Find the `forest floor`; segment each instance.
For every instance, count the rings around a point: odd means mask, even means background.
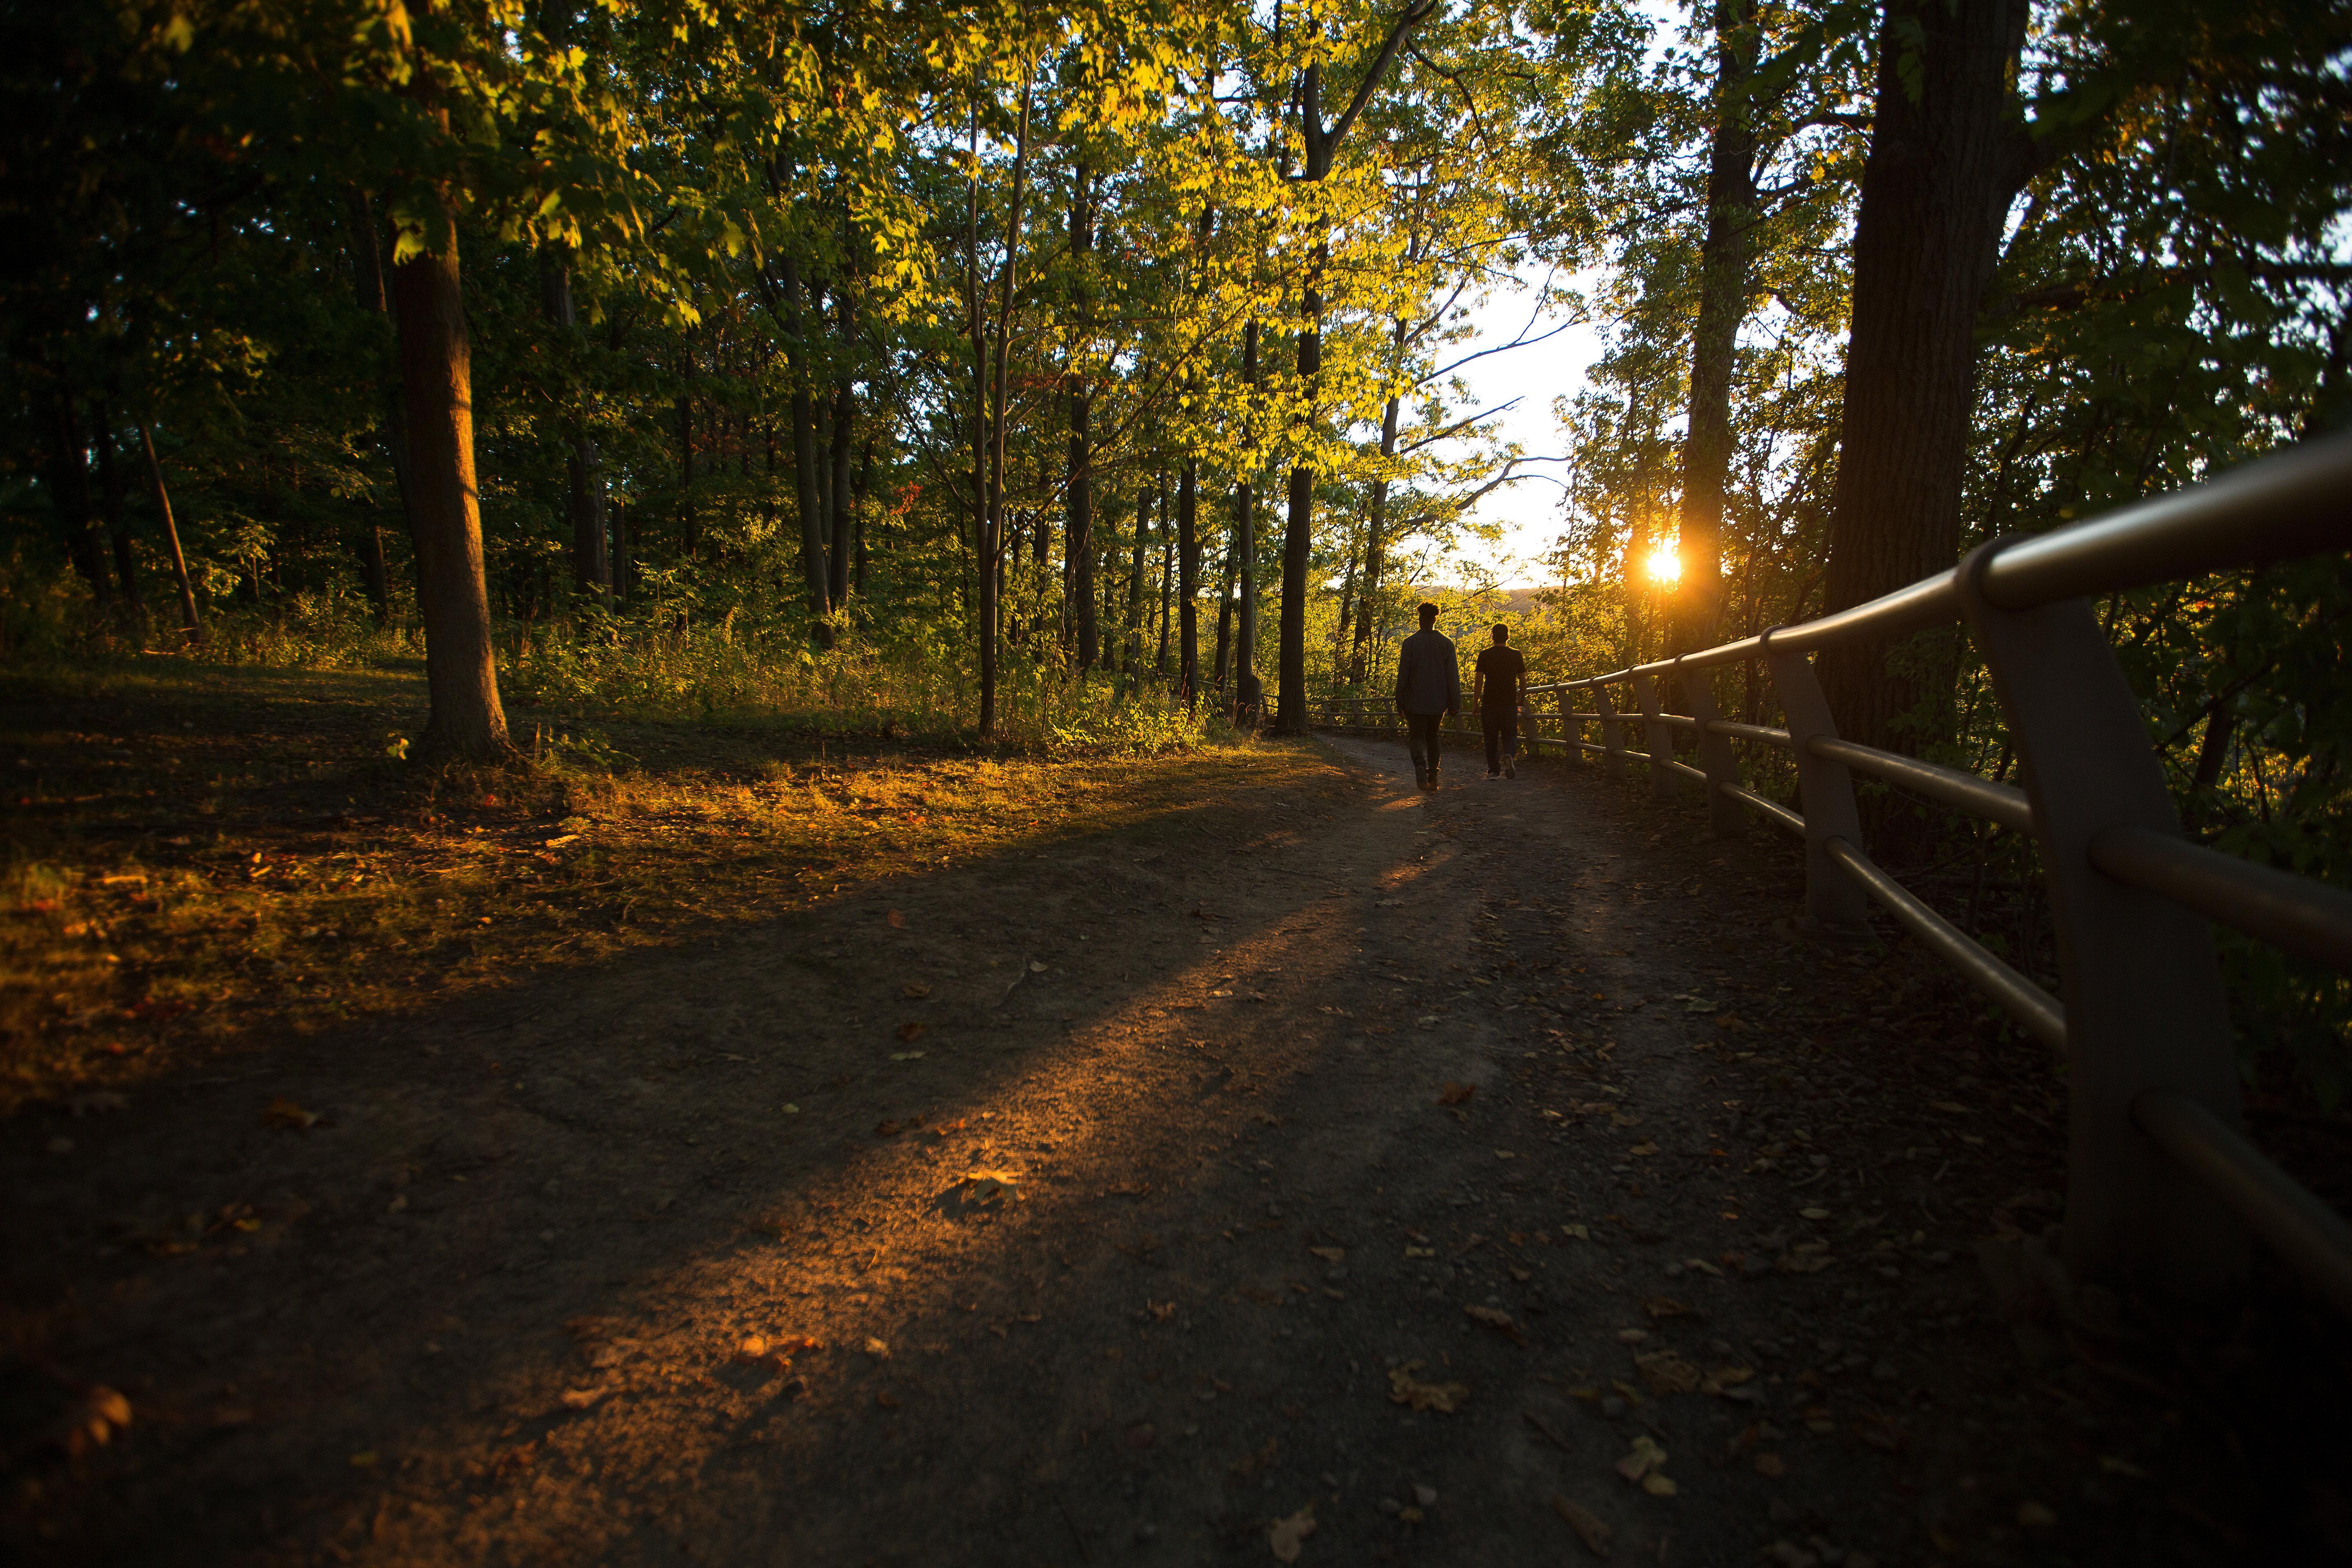
[[[289,677],[259,721],[184,690],[12,694],[12,747],[120,833],[77,833],[27,804],[11,959],[112,942],[62,1004],[13,974],[16,1110],[0,1125],[8,1281],[0,1381],[0,1540],[21,1560],[68,1563],[2222,1563],[2343,1545],[2343,1474],[2280,1344],[2025,1321],[1991,1289],[2057,1206],[2063,1102],[2038,1047],[2007,1037],[1905,943],[1825,943],[1797,928],[1801,868],[1784,842],[1707,840],[1696,815],[1553,761],[1491,784],[1465,753],[1425,797],[1390,742],[1255,742],[1177,758],[1030,765],[827,742],[782,731],[617,734],[648,760],[629,784],[479,784],[425,797],[365,760],[404,688]],[[153,759],[164,743],[244,750],[247,772],[90,802],[75,768]],[[272,963],[237,963],[237,922],[291,942]],[[202,974],[165,1017],[141,993]],[[173,967],[173,933],[212,948]]]

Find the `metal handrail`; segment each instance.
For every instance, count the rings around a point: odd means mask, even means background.
[[[1726,783],[1717,786],[1727,797],[1738,801],[1757,810],[1769,819],[1801,837],[1806,833],[1804,818],[1797,812],[1780,803],[1735,784]]]
[[[2130,1109],[2136,1124],[2225,1204],[2347,1317],[2352,1317],[2352,1224],[2277,1168],[2232,1127],[2191,1096],[2175,1091],[2150,1090],[2135,1099]]]
[[[2063,1050],[2067,1038],[2063,1010],[2057,1000],[1938,914],[1842,837],[1829,840],[1828,853],[1850,877],[1917,937],[2052,1048]]]
[[[2032,807],[2024,791],[1975,774],[1849,742],[1816,737],[1808,742],[1809,752],[1906,787],[1935,801],[2023,832],[2032,830]]]
[[[2091,864],[2116,879],[2165,896],[2295,955],[2344,969],[2352,969],[2352,894],[2177,837],[2137,827],[2119,826],[2105,829],[2090,842]]]
[[[2352,972],[2352,894],[2186,841],[2147,746],[2142,717],[2086,598],[2224,570],[2245,570],[2352,544],[2352,432],[2252,463],[2212,481],[2036,537],[1994,541],[1947,570],[1853,607],[1690,654],[1526,689],[1559,700],[1562,724],[1597,723],[1610,742],[1538,742],[1647,764],[1655,794],[1685,776],[1707,785],[1714,832],[1738,831],[1743,805],[1807,839],[1807,906],[1821,920],[1859,919],[1864,894],[2070,1061],[2071,1136],[2065,1254],[2068,1267],[2093,1274],[2136,1269],[2203,1293],[2242,1270],[2243,1251],[2228,1215],[2267,1241],[2347,1315],[2352,1317],[2352,1226],[2275,1167],[2231,1126],[2237,1089],[2226,1006],[2203,918],[2223,921],[2289,952]],[[2064,1005],[1937,913],[1858,849],[1853,771],[2034,837],[2050,886],[2067,982]],[[1852,639],[1885,639],[1965,620],[1983,652],[2033,792],[1841,739],[1804,654]],[[1768,664],[1790,723],[1782,731],[1718,718],[1706,683],[1685,687],[1696,713],[1659,712],[1657,679],[1746,661]],[[1794,749],[1807,807],[1802,815],[1740,785],[1733,740]],[[1652,752],[1620,748],[1610,722],[1643,725]],[[1675,731],[1695,731],[1704,770],[1672,756]],[[1616,712],[1604,688],[1632,681],[1642,711]],[[2150,1158],[2192,1178],[2207,1197],[2168,1185]],[[1568,694],[1590,690],[1599,712],[1567,713]]]

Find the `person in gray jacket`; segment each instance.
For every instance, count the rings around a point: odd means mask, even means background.
[[[1409,747],[1421,789],[1437,789],[1441,752],[1440,724],[1443,718],[1459,710],[1460,685],[1455,644],[1433,627],[1439,606],[1426,601],[1417,607],[1422,630],[1405,639],[1400,650],[1395,703],[1407,721]]]

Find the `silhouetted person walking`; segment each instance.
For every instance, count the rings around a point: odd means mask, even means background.
[[[1525,686],[1526,665],[1522,656],[1507,647],[1509,628],[1499,622],[1492,626],[1492,645],[1476,657],[1474,679],[1474,702],[1480,718],[1485,742],[1488,777],[1516,777],[1516,761],[1519,745],[1517,723]]]
[[[1458,711],[1460,694],[1456,649],[1454,642],[1433,628],[1439,606],[1426,601],[1417,607],[1422,630],[1404,640],[1400,651],[1395,700],[1407,723],[1409,750],[1414,763],[1420,788],[1436,790],[1442,752],[1440,727],[1443,717]]]

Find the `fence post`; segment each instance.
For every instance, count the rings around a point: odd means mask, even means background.
[[[1784,710],[1798,773],[1806,841],[1806,911],[1811,921],[1831,931],[1864,929],[1866,925],[1867,896],[1829,857],[1826,847],[1832,838],[1843,838],[1859,848],[1865,844],[1848,769],[1842,763],[1813,755],[1809,743],[1815,738],[1836,739],[1836,728],[1824,693],[1804,651],[1774,647],[1770,631],[1764,636],[1766,662]]]
[[[1631,678],[1644,720],[1645,749],[1649,755],[1650,793],[1653,799],[1664,800],[1673,797],[1675,776],[1665,764],[1674,759],[1673,728],[1660,721],[1661,710],[1655,677],[1648,674],[1635,674]]]
[[[1709,732],[1706,726],[1721,716],[1712,689],[1711,670],[1677,670],[1689,710],[1698,722],[1697,752],[1706,777],[1707,808],[1710,836],[1719,838],[1738,838],[1745,833],[1746,813],[1740,803],[1726,793],[1726,786],[1739,787],[1740,778],[1736,750],[1729,737]]]
[[[1581,761],[1581,723],[1573,722],[1570,716],[1573,710],[1571,692],[1564,684],[1556,692],[1560,725],[1560,735],[1565,761],[1571,764]]]
[[[2180,1298],[2210,1301],[2227,1295],[2246,1272],[2250,1245],[2240,1222],[2134,1123],[2132,1104],[2148,1089],[2189,1095],[2234,1128],[2241,1103],[2228,1005],[2206,919],[2160,895],[2130,888],[2098,872],[2088,858],[2091,841],[2108,826],[2128,826],[2178,837],[2179,818],[2149,743],[2142,712],[2088,602],[2077,598],[2017,612],[1991,604],[1982,588],[1985,569],[2006,539],[1982,544],[1964,561],[1958,575],[1968,623],[1986,660],[2022,765],[2056,932],[2066,1022],[2070,1139],[2063,1257],[2075,1279],[2121,1279]]]
[[[1609,778],[1621,780],[1626,776],[1627,761],[1622,742],[1622,730],[1603,683],[1595,680],[1589,688],[1593,697],[1602,741],[1604,772]]]

